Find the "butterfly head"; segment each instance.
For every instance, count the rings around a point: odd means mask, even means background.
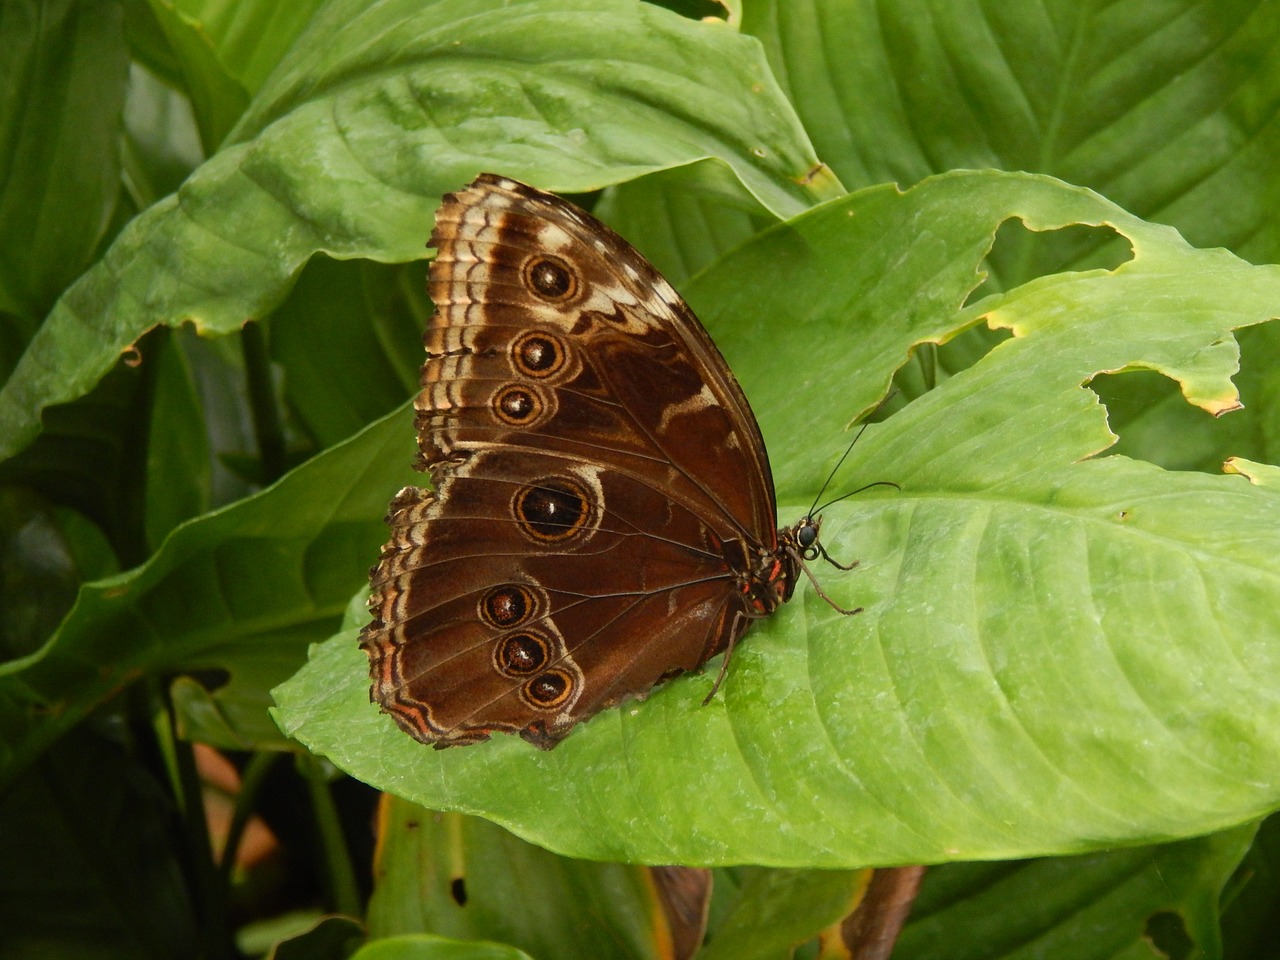
[[[789,559],[793,574],[798,574],[805,563],[813,561],[821,557],[833,563],[820,542],[820,533],[823,516],[810,514],[803,516],[797,523],[779,531],[779,553]]]
[[[807,564],[820,557],[840,570],[850,570],[857,566],[857,561],[847,565],[834,560],[820,542],[821,516],[810,513],[801,518],[797,523],[779,532],[780,552],[788,569],[787,582],[787,597],[788,599],[800,572],[810,579],[821,598],[840,613],[850,615],[860,612],[862,608],[846,609],[834,602],[822,589]]]
[[[822,517],[804,516],[790,531],[794,539],[795,545],[801,558],[807,561],[816,560],[821,554],[819,539]]]

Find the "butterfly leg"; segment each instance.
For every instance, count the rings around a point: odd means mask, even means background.
[[[824,560],[842,571],[850,571],[859,565],[860,561],[854,560],[851,564],[846,565],[834,560],[820,543],[813,544],[817,549]]]
[[[798,565],[812,584],[818,596],[832,608],[843,615],[853,615],[863,611],[862,606],[851,609],[844,608],[834,601],[824,590],[809,568],[807,564],[802,561]],[[830,561],[836,566],[847,570],[857,566],[858,560],[846,568],[834,561]],[[823,549],[822,553],[825,559],[831,560]]]

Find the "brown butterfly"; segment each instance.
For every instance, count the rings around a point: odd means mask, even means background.
[[[441,747],[487,740],[494,731],[516,733],[545,750],[554,747],[575,724],[682,671],[697,670],[791,597],[804,562],[822,555],[817,515],[779,531],[770,468],[759,427],[739,385],[698,319],[656,269],[611,229],[566,201],[505,177],[483,174],[462,191],[444,196],[431,239],[430,294],[437,308],[424,335],[423,389],[416,402],[420,468],[429,472],[436,491],[408,486],[395,495],[387,519],[392,535],[372,573],[372,619],[359,640],[370,659],[373,699],[416,739]]]

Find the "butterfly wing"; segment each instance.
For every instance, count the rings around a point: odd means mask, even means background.
[[[774,498],[763,442],[742,391],[696,318],[651,265],[607,227],[566,202],[510,180],[484,174],[464,190],[447,196],[437,216],[430,287],[437,309],[424,336],[427,353],[417,411],[421,468],[430,471],[437,492],[407,487],[391,505],[391,538],[373,575],[372,622],[361,637],[371,661],[372,695],[410,734],[438,746],[474,742],[497,730],[517,732],[541,746],[552,747],[575,723],[682,670],[694,669],[725,648],[751,622],[742,577],[754,557],[777,549]]]

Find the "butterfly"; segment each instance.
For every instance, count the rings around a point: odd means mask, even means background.
[[[437,309],[427,326],[421,392],[415,403],[420,469],[430,474],[435,490],[408,486],[395,495],[386,518],[392,534],[371,574],[371,617],[359,640],[370,661],[371,698],[411,736],[440,748],[486,740],[495,732],[515,733],[544,750],[552,748],[580,721],[726,652],[717,688],[738,638],[791,597],[807,561],[826,555],[819,541],[820,515],[778,529],[774,488],[763,438],[746,397],[712,340],[684,301],[650,263],[605,224],[563,199],[507,178],[483,173],[463,190],[445,195],[434,225],[429,290]]]

